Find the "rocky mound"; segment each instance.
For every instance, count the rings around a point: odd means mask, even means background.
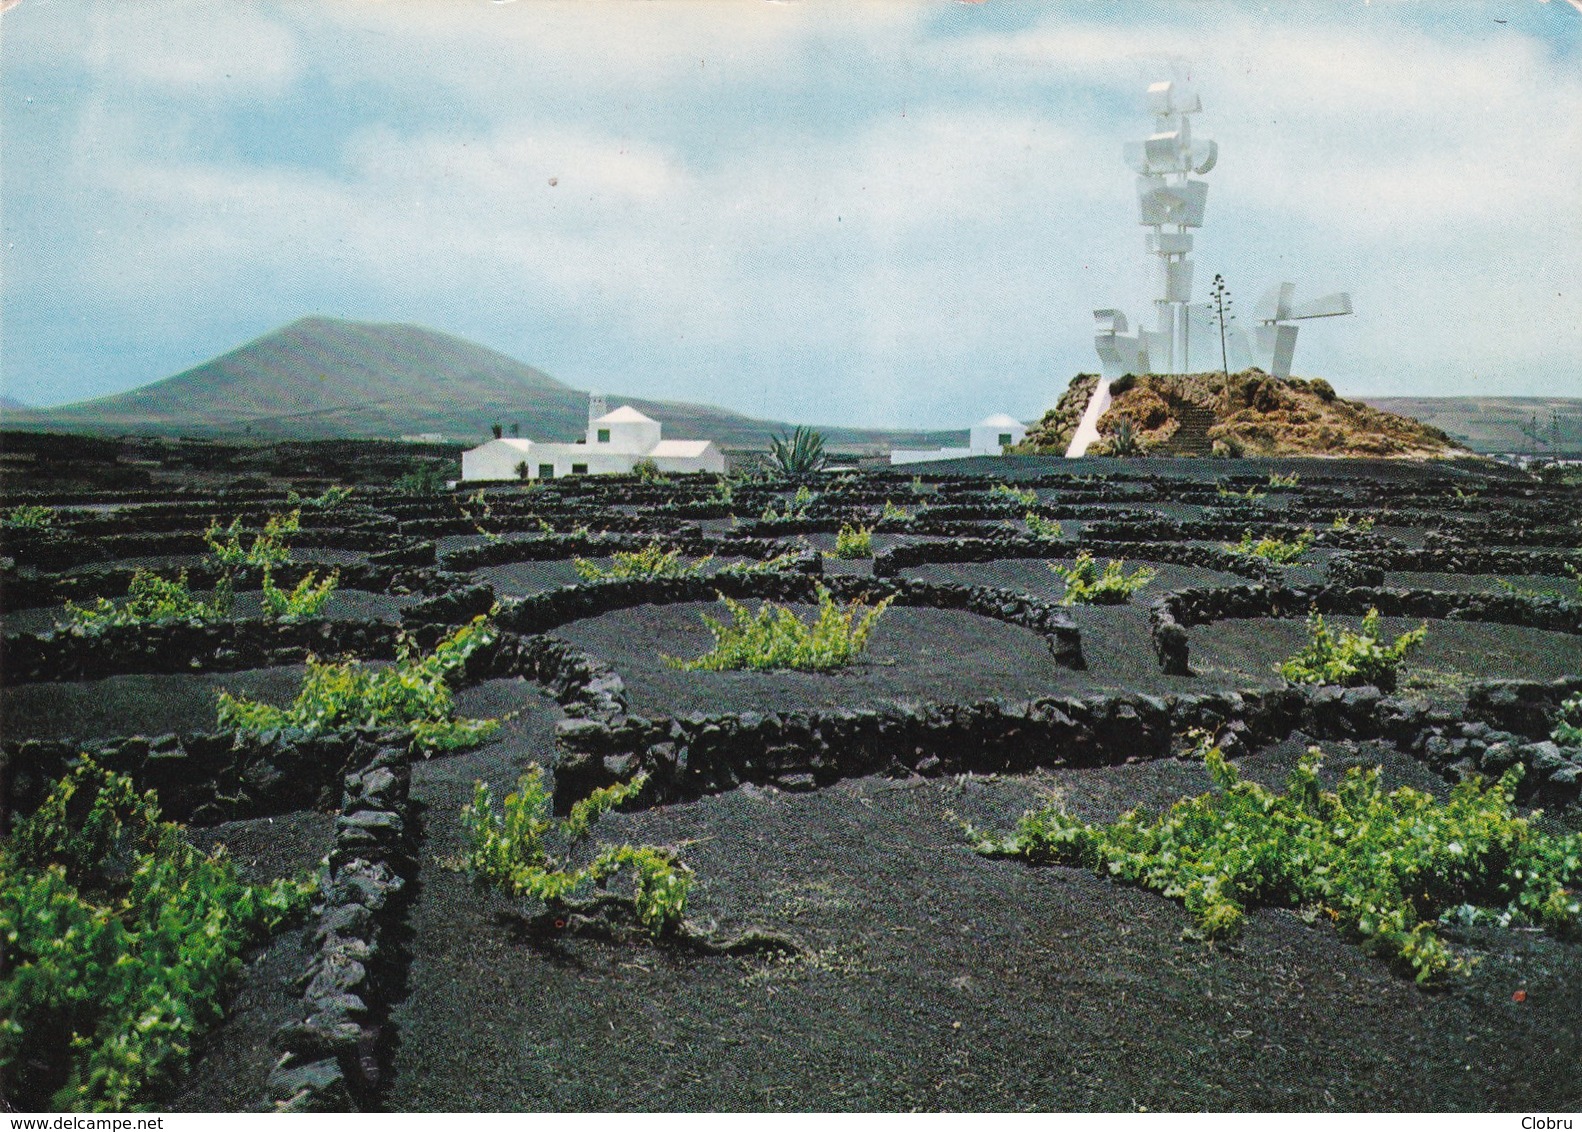
[[[1111,384],[1113,403],[1098,424],[1102,439],[1090,449],[1088,455],[1153,454],[1158,455],[1424,457],[1449,455],[1461,450],[1447,434],[1421,422],[1339,397],[1323,379],[1278,379],[1254,369],[1234,374],[1128,375]],[[1058,403],[1028,434],[1023,452],[1065,452],[1097,379],[1092,375],[1077,375]]]

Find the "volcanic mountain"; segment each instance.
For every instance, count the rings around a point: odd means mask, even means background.
[[[464,339],[413,325],[355,322],[310,316],[182,373],[126,392],[53,408],[6,410],[3,423],[9,428],[43,428],[92,433],[206,436],[248,434],[259,437],[312,438],[395,437],[433,432],[464,441],[486,439],[494,423],[533,439],[570,439],[582,435],[587,419],[588,396],[533,367]],[[628,403],[663,422],[668,436],[709,438],[730,445],[762,447],[772,434],[789,431],[786,423],[755,419],[707,405],[642,399],[609,393],[611,406]],[[935,444],[960,440],[951,432],[920,433],[831,427],[822,430],[827,442],[846,445]]]

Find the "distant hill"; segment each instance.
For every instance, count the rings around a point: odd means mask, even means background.
[[[19,410],[29,410],[31,407],[11,397],[0,394],[0,412]]]
[[[1472,450],[1480,452],[1536,452],[1541,455],[1555,448],[1564,452],[1582,452],[1582,398],[1466,397],[1396,398],[1361,398],[1373,407],[1414,418],[1440,429]],[[1535,440],[1525,430],[1536,432],[1541,440]]]
[[[389,438],[433,432],[464,442],[486,439],[495,422],[535,440],[570,440],[582,435],[587,422],[587,396],[527,364],[463,339],[413,325],[365,323],[315,317],[300,320],[183,373],[122,393],[49,409],[5,409],[5,427],[128,435],[251,436],[263,438]],[[789,430],[786,423],[754,419],[710,406],[636,398],[609,392],[610,407],[628,402],[662,422],[669,437],[714,439],[726,445],[762,447],[772,434]],[[940,444],[959,441],[961,433],[886,431],[829,427],[821,429],[829,443],[845,445]]]
[[[1089,456],[1119,452],[1128,432],[1141,453],[1164,455],[1413,457],[1451,455],[1459,448],[1444,432],[1410,418],[1337,396],[1331,385],[1320,379],[1277,379],[1254,369],[1227,376],[1217,373],[1127,376],[1111,382],[1112,403],[1098,422],[1100,438],[1089,450]],[[1023,449],[1032,452],[1065,452],[1098,379],[1092,375],[1078,375],[1058,403],[1028,434]]]

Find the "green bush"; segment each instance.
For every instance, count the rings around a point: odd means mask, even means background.
[[[263,570],[261,593],[264,614],[267,618],[286,621],[317,615],[336,590],[339,583],[339,571],[335,570],[321,581],[317,581],[316,572],[308,572],[291,591],[284,591],[275,585],[271,568],[267,566]]]
[[[303,497],[294,490],[288,491],[287,503],[295,507],[326,510],[340,506],[352,497],[352,488],[333,484],[316,497]]]
[[[691,564],[681,562],[681,550],[666,551],[655,541],[637,552],[616,552],[610,567],[602,567],[590,560],[580,558],[574,559],[574,566],[581,579],[592,581],[623,579],[688,577],[698,575],[712,559],[712,555]]]
[[[1061,539],[1064,535],[1062,524],[1056,520],[1045,519],[1032,511],[1028,511],[1024,516],[1024,522],[1028,532],[1033,538],[1044,541],[1052,541]]]
[[[761,516],[761,521],[779,521],[806,518],[809,507],[816,497],[815,493],[804,485],[798,487],[791,500],[780,512],[776,512],[772,504],[768,505]]]
[[[1551,735],[1553,741],[1562,746],[1582,748],[1582,693],[1578,693],[1565,701],[1561,706],[1557,715],[1556,725]]]
[[[1376,523],[1376,517],[1371,515],[1358,518],[1350,513],[1336,515],[1332,523],[1331,529],[1338,532],[1345,531],[1354,531],[1365,534],[1372,531]]]
[[[1248,909],[1258,905],[1295,908],[1326,917],[1371,952],[1395,963],[1426,984],[1469,966],[1440,939],[1436,922],[1490,915],[1499,922],[1536,924],[1564,937],[1578,934],[1578,885],[1582,883],[1582,835],[1548,836],[1514,814],[1513,797],[1522,769],[1516,766],[1487,791],[1475,779],[1458,784],[1447,804],[1405,786],[1386,795],[1379,786],[1379,770],[1350,769],[1333,792],[1319,787],[1320,754],[1314,747],[1291,774],[1284,795],[1241,779],[1216,747],[1204,755],[1219,792],[1179,801],[1152,821],[1131,811],[1107,827],[1089,825],[1052,806],[1025,814],[1014,833],[1001,839],[970,830],[979,853],[1093,868],[1100,874],[1181,900],[1206,936],[1227,936],[1237,932]]]
[[[234,601],[234,580],[229,573],[222,574],[211,597],[203,600],[190,591],[185,570],[174,580],[166,580],[147,570],[138,568],[129,582],[127,601],[119,607],[101,596],[88,605],[78,605],[68,600],[65,604],[65,619],[61,626],[73,632],[94,634],[110,627],[165,624],[181,621],[218,621],[230,616]]]
[[[180,826],[161,820],[154,793],[137,794],[129,778],[102,769],[86,756],[34,814],[20,822],[0,853],[0,938],[7,956],[0,984],[0,1074],[13,1104],[93,1111],[130,1111],[182,1070],[197,1037],[222,1018],[225,989],[240,968],[242,951],[305,909],[315,886],[310,878],[245,885],[222,849],[205,856],[187,841]]]
[[[990,489],[989,493],[991,500],[1003,500],[1027,507],[1035,506],[1038,500],[1036,490],[1029,488],[1018,488],[1004,482],[997,482]]]
[[[1151,567],[1140,567],[1129,576],[1124,573],[1124,560],[1108,562],[1101,572],[1091,554],[1084,549],[1069,568],[1053,562],[1048,568],[1065,579],[1066,587],[1061,600],[1062,605],[1087,604],[1125,604],[1131,595],[1157,577],[1158,571]]]
[[[1221,482],[1216,485],[1219,498],[1227,500],[1248,501],[1257,501],[1265,498],[1267,493],[1257,491],[1256,487],[1250,486],[1243,492],[1237,492],[1228,487],[1225,483]]]
[[[775,572],[789,569],[797,562],[799,555],[795,552],[789,552],[764,560],[729,564],[719,568],[716,574],[747,576]]]
[[[416,463],[411,466],[408,472],[397,478],[393,484],[395,490],[412,494],[427,495],[438,495],[445,489],[446,479],[439,466],[433,463]]]
[[[1350,686],[1373,685],[1388,692],[1395,687],[1398,668],[1409,653],[1421,644],[1427,633],[1426,623],[1400,636],[1387,646],[1380,635],[1380,615],[1375,607],[1365,615],[1359,632],[1344,630],[1334,634],[1319,613],[1311,613],[1306,625],[1311,639],[1307,648],[1279,665],[1279,674],[1294,685],[1307,683]]]
[[[265,703],[237,698],[223,690],[219,693],[218,727],[254,732],[284,728],[301,728],[312,732],[357,727],[378,728],[403,727],[409,730],[416,745],[426,750],[458,750],[486,741],[498,730],[499,720],[455,718],[454,697],[446,678],[461,671],[470,655],[494,641],[497,634],[485,616],[478,616],[440,642],[431,654],[419,655],[409,638],[401,641],[396,665],[371,669],[355,659],[331,663],[309,655],[303,684],[291,707],[279,708]]]
[[[51,528],[58,516],[54,508],[38,505],[20,505],[12,508],[0,518],[0,527],[16,529],[28,529],[39,530]]]
[[[62,627],[75,632],[98,633],[111,626],[154,625],[182,621],[219,621],[231,616],[238,579],[248,568],[261,568],[262,611],[266,618],[290,620],[317,615],[338,587],[339,571],[319,581],[316,572],[307,573],[290,592],[281,590],[273,579],[273,568],[291,559],[286,537],[300,530],[300,507],[286,514],[271,515],[248,547],[243,547],[242,519],[238,516],[226,529],[213,522],[203,534],[211,552],[206,561],[218,570],[214,591],[206,600],[192,593],[185,569],[172,581],[144,569],[137,569],[129,583],[127,601],[119,607],[103,597],[86,606],[67,601]]]
[[[838,533],[833,554],[835,558],[850,559],[872,557],[872,548],[871,529],[843,524]]]
[[[690,872],[671,850],[650,846],[602,846],[588,864],[573,868],[569,862],[599,816],[639,793],[646,780],[645,776],[598,790],[574,804],[567,818],[555,821],[539,765],[529,767],[497,812],[491,790],[483,781],[476,781],[473,802],[462,809],[462,817],[469,844],[466,866],[475,879],[512,894],[540,900],[551,915],[562,916],[588,909],[590,894],[602,894],[610,879],[626,868],[636,877],[631,904],[639,922],[655,936],[673,932],[682,925],[691,878]]]
[[[1306,530],[1294,540],[1287,540],[1274,536],[1265,536],[1255,541],[1250,530],[1244,532],[1243,538],[1237,544],[1223,544],[1226,550],[1245,557],[1255,557],[1279,565],[1287,565],[1299,561],[1313,545],[1316,535],[1310,530]]]
[[[659,486],[669,485],[673,482],[670,477],[661,472],[656,462],[652,459],[644,459],[636,462],[633,467],[633,473],[641,483]]]
[[[212,523],[203,535],[211,550],[210,560],[221,566],[240,567],[263,567],[283,564],[290,561],[290,550],[285,537],[300,530],[300,507],[288,513],[271,515],[248,549],[242,549],[242,517],[236,517],[228,528],[221,529],[217,522]]]
[[[908,522],[914,518],[914,512],[898,505],[887,499],[879,517],[880,522]]]
[[[1293,489],[1299,486],[1301,478],[1299,474],[1293,472],[1287,475],[1283,475],[1271,471],[1268,481],[1268,486],[1272,489],[1278,490],[1287,489]]]
[[[870,609],[856,601],[842,611],[824,586],[817,589],[818,613],[812,624],[804,623],[793,610],[764,603],[754,615],[742,604],[719,594],[733,619],[729,625],[705,614],[702,618],[715,638],[715,646],[709,653],[691,660],[663,656],[666,664],[683,670],[788,669],[807,671],[832,671],[852,664],[864,650],[873,628],[894,599],[886,598]]]

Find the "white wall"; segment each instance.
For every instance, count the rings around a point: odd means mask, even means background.
[[[648,453],[661,442],[662,426],[657,422],[595,422],[589,426],[588,447],[613,452],[641,454]],[[607,428],[610,433],[610,441],[603,443],[598,442],[598,431]]]
[[[1014,425],[991,425],[981,424],[973,426],[970,431],[969,447],[976,451],[999,455],[1006,444],[1017,444],[1024,440],[1027,430],[1025,425],[1018,423]],[[1002,442],[999,437],[1009,435],[1009,441]]]
[[[517,478],[515,466],[526,459],[531,469],[534,464],[533,450],[537,447],[530,441],[520,441],[513,443],[497,438],[476,448],[464,451],[462,455],[462,480],[496,480]]]

